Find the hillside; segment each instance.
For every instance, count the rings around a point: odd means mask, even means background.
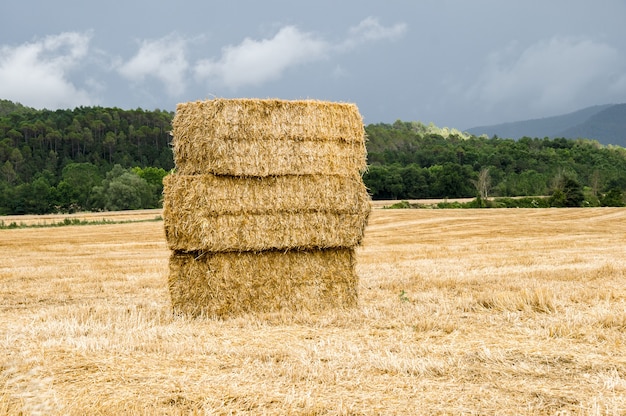
[[[581,137],[588,138],[594,138],[604,144],[612,144],[626,147],[626,104],[620,104],[611,106],[591,116],[583,123],[569,128],[561,132],[560,135],[567,138],[577,138]]]
[[[464,136],[450,135],[446,137],[432,132],[425,132],[419,123],[398,121],[393,124],[371,124],[367,126],[369,171],[363,177],[374,199],[464,198],[476,196],[475,182],[483,168],[489,171],[490,195],[503,197],[550,194],[564,177],[569,177],[588,189],[594,195],[600,195],[614,188],[621,190],[626,190],[626,148],[601,146],[597,141],[582,139],[546,138],[524,138],[517,140],[498,137]]]
[[[490,137],[495,135],[499,137],[518,139],[522,137],[541,138],[547,137],[554,138],[566,138],[571,139],[584,138],[596,140],[602,144],[607,145],[611,144],[626,147],[626,104],[609,104],[589,107],[564,115],[484,126],[473,127],[465,131],[476,136],[484,134]]]

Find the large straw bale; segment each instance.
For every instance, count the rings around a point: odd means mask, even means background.
[[[164,177],[164,215],[168,218],[193,214],[201,217],[213,215],[234,214],[243,213],[247,214],[275,212],[328,211],[340,213],[361,213],[368,212],[370,198],[361,178],[340,176],[308,175],[275,176],[262,178],[219,176],[210,174],[196,175],[183,175],[175,173]]]
[[[211,173],[221,175],[246,176],[298,175],[313,174],[336,175],[358,175],[366,169],[365,133],[361,116],[355,104],[306,100],[292,101],[272,99],[216,99],[178,104],[173,123],[173,150],[177,171],[183,174]]]
[[[187,253],[173,252],[170,259],[169,287],[173,309],[177,313],[195,316],[226,317],[250,312],[301,311],[318,311],[330,308],[355,306],[357,302],[357,277],[355,273],[355,257],[353,249],[334,250],[245,252],[241,253]]]
[[[351,247],[360,244],[370,211],[369,196],[361,179],[352,177],[315,175],[297,176],[293,175],[259,178],[226,177],[208,174],[200,175],[171,174],[164,179],[164,206],[163,211],[165,232],[170,249],[185,251],[256,251],[278,249],[298,249]]]
[[[171,250],[192,251],[200,250],[217,252],[232,251],[255,251],[270,250],[354,247],[360,244],[368,217],[363,213],[351,213],[308,211],[294,212],[278,211],[265,213],[247,213],[203,216],[195,212],[184,212],[177,216],[164,216],[166,239]]]
[[[295,101],[243,99],[217,99],[179,104],[173,123],[173,146],[176,171],[164,179],[164,224],[167,243],[171,250],[169,284],[173,308],[178,313],[224,317],[249,312],[290,311],[313,311],[334,307],[356,306],[357,294],[354,247],[360,244],[370,211],[369,196],[360,176],[366,168],[365,134],[362,119],[355,105],[307,100]]]

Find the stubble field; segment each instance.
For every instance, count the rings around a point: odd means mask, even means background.
[[[167,286],[168,255],[162,221],[0,230],[0,414],[93,415],[146,414],[364,414],[549,414],[626,415],[626,210],[622,208],[587,208],[583,209],[373,210],[358,257],[359,308],[314,314],[283,314],[249,315],[227,320],[191,319],[171,315]],[[144,219],[153,219],[161,213],[149,210]]]

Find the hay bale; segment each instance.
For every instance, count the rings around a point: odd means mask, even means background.
[[[370,210],[369,195],[360,178],[336,176],[282,176],[262,178],[225,177],[207,174],[203,175],[187,175],[171,174],[164,179],[164,202],[163,213],[166,238],[170,249],[184,251],[248,251],[350,247],[358,245],[361,241]]]
[[[355,256],[353,248],[336,250],[288,251],[275,251],[235,253],[187,253],[173,252],[170,259],[169,286],[173,309],[177,313],[195,316],[225,317],[253,312],[298,311],[318,311],[335,307],[351,307],[357,304],[357,277],[355,271]]]
[[[179,104],[173,122],[173,147],[176,172],[164,179],[164,223],[167,242],[171,250],[169,284],[173,308],[176,312],[193,315],[226,316],[250,312],[315,310],[356,305],[357,299],[354,247],[360,244],[370,211],[369,196],[360,176],[366,168],[365,134],[362,119],[355,105],[306,100],[296,101],[236,99],[218,99]]]
[[[166,217],[166,239],[171,250],[190,251],[200,250],[217,252],[238,251],[249,251],[353,247],[358,245],[363,237],[363,231],[367,221],[366,216],[361,213],[309,212],[283,212],[278,211],[269,213],[231,214],[200,217],[192,212],[176,217]]]
[[[178,104],[173,123],[173,151],[177,171],[182,174],[212,173],[217,175],[254,176],[260,177],[276,175],[358,175],[366,169],[365,133],[362,119],[355,104],[325,102],[312,100],[293,101],[270,99],[266,100],[248,99],[216,99]]]
[[[246,177],[218,176],[210,174],[196,175],[183,175],[175,173],[166,176],[163,181],[164,189],[164,211],[167,218],[193,213],[199,217],[229,214],[246,214],[276,212],[295,212],[310,211],[348,213],[362,213],[369,212],[369,195],[365,186],[360,178],[340,176],[304,175],[275,176],[262,178]]]

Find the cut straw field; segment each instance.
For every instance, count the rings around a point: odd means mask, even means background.
[[[622,208],[589,208],[585,209],[372,210],[363,245],[356,250],[360,305],[351,309],[309,313],[257,313],[224,320],[195,319],[172,316],[167,283],[169,253],[161,221],[0,231],[0,414],[99,415],[140,414],[367,414],[551,414],[626,415],[626,210]]]
[[[158,209],[145,209],[143,210],[133,210],[109,212],[82,212],[70,214],[23,215],[0,216],[0,224],[7,226],[14,223],[17,227],[42,226],[48,226],[56,224],[61,224],[68,221],[70,222],[96,223],[101,222],[110,222],[114,223],[123,222],[128,222],[149,221],[162,219],[162,210]]]

